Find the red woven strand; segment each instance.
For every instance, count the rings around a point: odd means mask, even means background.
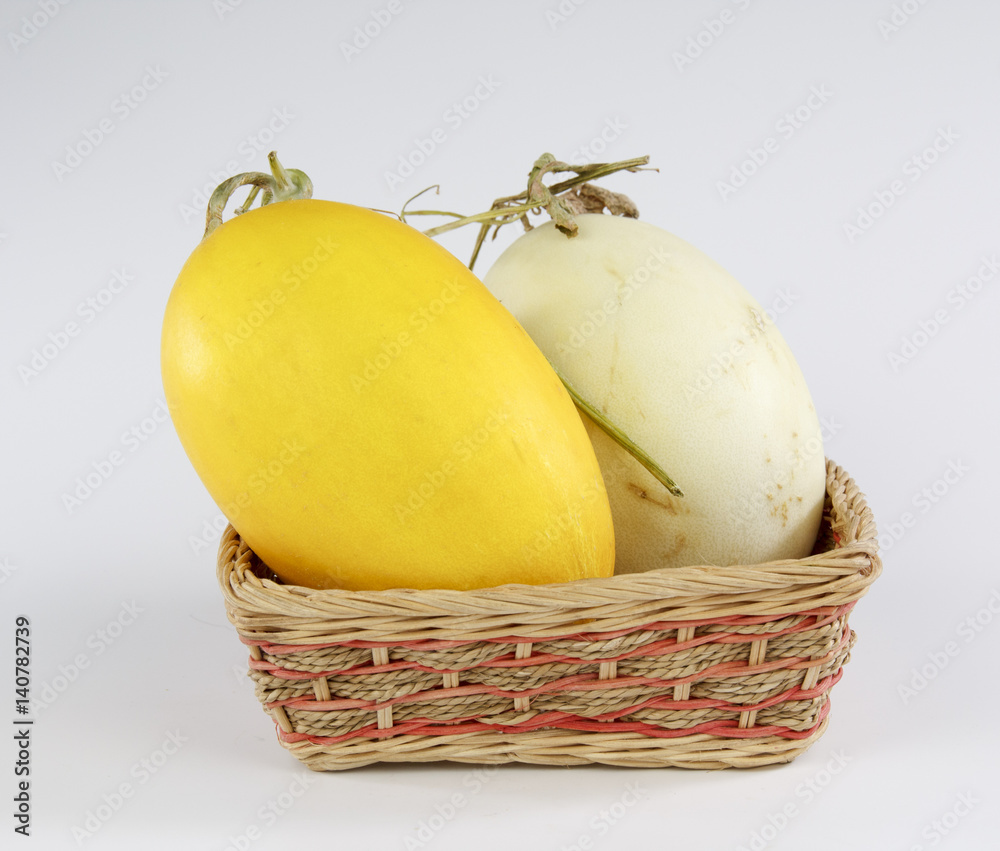
[[[536,654],[520,659],[511,654],[470,666],[453,668],[432,668],[407,659],[378,666],[365,664],[318,672],[308,672],[286,669],[265,660],[250,660],[250,668],[266,671],[274,676],[292,680],[310,679],[323,676],[364,675],[410,669],[433,673],[463,672],[472,668],[512,668],[554,663],[563,663],[580,665],[597,664],[602,661],[620,661],[637,656],[653,656],[676,652],[711,643],[747,643],[751,641],[770,640],[786,635],[812,630],[829,624],[850,610],[851,605],[828,611],[822,618],[818,613],[809,613],[813,618],[782,630],[750,636],[739,633],[712,633],[698,636],[683,642],[667,639],[634,648],[617,655],[588,660],[561,654]],[[262,642],[253,642],[270,655],[279,655],[307,650],[324,649],[335,646],[352,647],[354,643],[315,645],[267,645]],[[402,642],[395,644],[380,644],[371,646],[398,648],[419,651],[439,648],[428,648],[426,642]],[[449,649],[454,646],[461,646],[470,642],[433,642],[437,644],[447,644]],[[627,632],[652,630],[653,626],[647,626]]]
[[[697,735],[710,735],[731,738],[755,738],[770,736],[796,740],[808,738],[817,730],[829,713],[830,703],[828,699],[820,708],[816,724],[803,732],[780,726],[739,728],[737,720],[720,720],[703,723],[687,729],[669,730],[641,722],[564,721],[556,726],[546,716],[556,713],[545,713],[519,725],[496,725],[475,721],[461,721],[449,724],[429,723],[423,719],[415,719],[395,724],[391,728],[379,730],[375,724],[340,736],[328,737],[283,732],[276,724],[276,733],[280,741],[290,744],[304,742],[316,745],[332,745],[358,738],[382,739],[405,735],[424,736],[440,736],[463,735],[484,732],[502,732],[516,734],[544,728],[605,733],[623,732],[637,733],[654,738],[678,738]]]

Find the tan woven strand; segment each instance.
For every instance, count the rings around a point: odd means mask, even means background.
[[[767,639],[753,641],[750,645],[750,651],[748,663],[751,667],[761,665],[766,659]],[[739,729],[747,729],[753,726],[757,715],[757,710],[749,710],[741,713],[739,720]]]
[[[499,733],[484,733],[469,737],[401,737],[397,739],[359,742],[343,748],[305,744],[289,745],[290,752],[311,769],[319,771],[349,769],[380,762],[425,762],[448,761],[477,764],[497,764],[515,761],[532,764],[566,766],[596,763],[635,768],[657,768],[670,767],[703,769],[746,768],[790,762],[817,741],[827,729],[828,719],[807,739],[791,740],[776,737],[722,742],[711,736],[694,736],[668,740],[659,740],[628,734],[591,734],[585,737],[577,733],[558,731],[519,734],[515,737]]]
[[[280,729],[287,733],[293,732],[293,728],[290,721],[282,707],[275,707],[271,713]]]
[[[514,585],[468,591],[398,589],[379,592],[316,590],[281,584],[230,526],[220,544],[218,574],[228,617],[249,649],[256,697],[274,720],[280,743],[307,766],[320,771],[352,768],[376,762],[452,761],[485,764],[515,761],[559,765],[590,763],[639,767],[672,766],[690,768],[748,767],[790,761],[817,740],[827,728],[831,689],[849,658],[856,637],[848,624],[849,612],[880,574],[875,521],[862,493],[843,469],[828,460],[826,506],[815,553],[805,558],[752,565],[696,566],[543,586]]]
[[[610,661],[601,661],[599,668],[599,680],[611,680],[615,678],[617,674],[617,660],[612,660]]]
[[[315,696],[318,701],[327,701],[331,699],[331,694],[329,688],[329,683],[326,677],[317,677],[313,680],[314,686],[314,692]]]
[[[695,634],[695,629],[692,627],[683,627],[678,629],[677,634],[677,644],[685,643],[693,639]],[[690,695],[690,683],[685,682],[674,687],[674,700],[687,700]]]
[[[531,656],[532,648],[532,643],[519,643],[516,649],[515,658],[520,660],[527,659]],[[520,712],[527,712],[530,707],[530,698],[526,697],[516,697],[513,702],[515,711]]]

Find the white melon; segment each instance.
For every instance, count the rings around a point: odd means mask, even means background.
[[[816,539],[825,493],[825,459],[819,421],[805,379],[785,340],[757,301],[719,265],[682,239],[645,222],[602,214],[578,215],[579,233],[570,239],[550,222],[523,235],[496,260],[483,282],[513,314],[569,383],[667,471],[685,495],[677,498],[599,428],[585,418],[604,477],[615,524],[617,574],[693,564],[748,564],[809,555]]]

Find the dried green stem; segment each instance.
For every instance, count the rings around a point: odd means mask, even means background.
[[[554,365],[550,364],[560,379],[578,408],[581,410],[618,444],[643,465],[673,496],[680,497],[685,496],[682,491],[665,471],[643,450],[594,406],[582,397],[579,393]]]
[[[552,154],[546,153],[537,160],[529,173],[527,189],[520,194],[497,199],[489,210],[469,216],[459,216],[453,213],[424,210],[407,212],[405,204],[401,216],[405,222],[407,216],[426,215],[450,215],[456,220],[422,231],[425,235],[433,237],[470,224],[479,224],[480,228],[468,268],[473,269],[480,250],[491,229],[496,233],[501,226],[520,220],[528,230],[530,226],[526,214],[546,210],[558,228],[569,236],[575,235],[577,228],[573,210],[560,196],[577,186],[620,171],[638,171],[648,164],[649,156],[611,163],[599,163],[580,165],[571,165],[555,159]],[[573,173],[574,176],[547,186],[542,179],[554,173]],[[406,205],[430,189],[435,187],[430,187],[409,200]]]
[[[222,222],[225,209],[233,195],[240,187],[247,185],[253,186],[245,200],[235,211],[236,216],[248,211],[258,195],[262,192],[261,206],[277,201],[312,197],[313,185],[306,173],[296,169],[285,169],[278,159],[276,153],[272,151],[268,155],[271,175],[260,172],[248,172],[235,175],[222,183],[215,189],[209,201],[206,217],[206,228],[203,238],[209,236]]]

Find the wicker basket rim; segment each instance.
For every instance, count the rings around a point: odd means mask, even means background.
[[[237,532],[230,526],[221,540],[218,561],[218,578],[232,616],[248,604],[254,609],[286,614],[293,619],[314,617],[332,609],[342,618],[348,611],[360,618],[381,615],[389,617],[467,614],[476,617],[587,607],[654,600],[733,596],[756,600],[756,610],[778,613],[811,608],[809,599],[817,599],[816,605],[837,605],[862,597],[881,572],[875,520],[864,496],[843,468],[827,459],[828,495],[831,501],[831,525],[840,542],[835,549],[801,558],[746,565],[718,566],[698,565],[543,585],[507,585],[471,590],[397,588],[377,591],[354,591],[339,589],[315,589],[279,583],[256,575]],[[791,608],[787,599],[773,607],[761,606],[762,598],[785,596],[791,591],[797,598]],[[828,601],[833,591],[836,600]]]

